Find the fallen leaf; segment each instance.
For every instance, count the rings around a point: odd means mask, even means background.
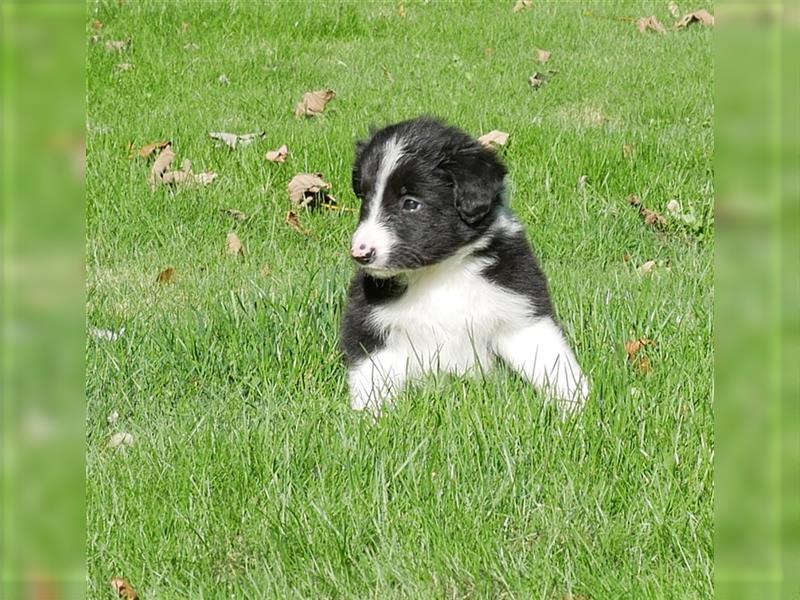
[[[640,272],[643,274],[647,274],[652,271],[652,270],[656,265],[656,261],[652,260],[649,260],[642,264],[640,268]]]
[[[109,440],[105,446],[110,449],[114,449],[122,447],[129,447],[133,445],[135,441],[135,439],[133,435],[127,432],[119,432],[110,436]]]
[[[259,271],[259,275],[262,277],[268,277],[271,273],[271,269],[268,265],[264,265]]]
[[[138,600],[138,595],[129,582],[119,576],[111,580],[111,587],[117,593],[119,597],[125,600]]]
[[[105,47],[108,51],[112,51],[121,52],[127,50],[132,42],[132,38],[129,38],[125,40],[110,40],[105,42]]]
[[[233,149],[237,148],[239,146],[245,146],[265,137],[265,133],[261,132],[242,134],[235,134],[223,132],[210,132],[209,135],[212,139],[223,143]]]
[[[172,267],[168,267],[159,273],[156,279],[157,283],[171,283],[175,281],[176,277],[176,269]]]
[[[103,22],[97,19],[95,19],[91,22],[91,26],[93,30],[97,31],[101,30],[104,26]]]
[[[551,52],[546,50],[536,48],[536,60],[541,63],[545,63],[549,60],[551,56]]]
[[[109,425],[113,425],[118,421],[119,417],[119,413],[117,410],[113,410],[107,417],[107,422]]]
[[[624,262],[628,262],[632,259],[631,258],[630,254],[626,251],[625,251],[622,256]]]
[[[678,6],[674,1],[670,1],[668,5],[668,9],[672,17],[677,19],[680,15],[680,10]]]
[[[643,33],[649,31],[651,31],[662,34],[666,34],[666,30],[662,24],[658,20],[655,16],[638,18],[637,25],[639,32]]]
[[[167,143],[161,150],[152,167],[149,181],[151,190],[155,188],[156,184],[161,182],[165,173],[167,172],[172,163],[175,158],[175,154],[172,150],[171,143]]]
[[[588,176],[586,175],[581,175],[579,178],[576,186],[578,191],[583,191],[585,188],[588,181]]]
[[[181,33],[185,33],[189,31],[190,25],[188,22],[183,22],[181,26]]]
[[[681,212],[682,208],[680,203],[677,199],[672,199],[667,203],[666,208],[668,212],[671,216],[677,216]]]
[[[525,10],[529,9],[533,7],[533,0],[517,0],[513,7],[512,12],[516,13]]]
[[[211,183],[218,177],[218,173],[208,171],[194,174],[194,183],[205,186]]]
[[[120,71],[127,71],[133,68],[135,66],[131,63],[127,62],[122,62],[124,63],[120,63],[115,67]]]
[[[299,173],[292,178],[288,185],[288,190],[291,202],[302,209],[306,207],[313,208],[321,204],[336,204],[336,199],[327,193],[331,186],[328,182],[324,181],[321,173],[312,174],[306,173]]]
[[[310,232],[301,225],[299,217],[295,212],[290,210],[287,213],[285,220],[286,223],[290,226],[296,231],[304,235],[308,235]]]
[[[169,141],[165,140],[148,144],[137,149],[132,142],[129,146],[130,158],[136,157],[137,155],[142,158],[148,158],[157,150],[161,150],[172,143]]]
[[[268,151],[266,154],[266,160],[277,163],[285,163],[289,153],[287,145],[282,145],[276,150]]]
[[[101,40],[101,36],[99,35],[94,35],[90,36],[89,40],[91,44],[97,44]]]
[[[125,331],[124,327],[117,331],[110,330],[106,329],[102,329],[94,327],[90,327],[89,331],[90,335],[96,339],[107,341],[115,341],[123,335]]]
[[[652,226],[656,228],[663,228],[667,223],[666,218],[658,212],[643,207],[639,210],[644,220],[645,224]]]
[[[329,102],[336,97],[336,93],[330,89],[326,89],[309,92],[306,92],[300,102],[296,105],[295,114],[297,117],[304,116],[315,116],[321,114]]]
[[[495,49],[490,47],[488,47],[484,49],[484,53],[487,55],[490,55],[494,53],[495,51]]]
[[[702,9],[683,16],[679,21],[675,23],[675,28],[680,29],[684,28],[693,23],[698,23],[707,26],[712,26],[715,24],[715,20],[714,16],[704,9]]]
[[[402,18],[406,18],[406,11],[405,7],[403,3],[400,3],[397,10],[398,15]]]
[[[534,72],[532,76],[529,79],[529,83],[533,89],[538,89],[543,86],[546,81],[544,74],[538,72]]]
[[[625,350],[628,358],[639,370],[643,374],[651,371],[651,364],[649,358],[643,354],[645,353],[640,354],[643,348],[655,345],[655,341],[648,338],[639,338],[641,339],[631,340],[625,343]]]
[[[385,76],[390,82],[394,82],[395,81],[394,77],[390,71],[384,66],[382,64],[382,69]]]
[[[229,254],[241,256],[245,255],[245,250],[244,245],[236,233],[231,232],[227,235],[226,244],[226,250]]]
[[[509,138],[509,134],[505,132],[497,130],[493,130],[478,138],[478,141],[482,143],[485,147],[494,148],[504,146]]]
[[[640,215],[646,224],[658,228],[662,228],[666,226],[667,222],[666,218],[656,211],[654,211],[643,206],[641,199],[637,196],[632,194],[633,195],[628,196],[628,202],[639,210]]]
[[[194,42],[189,42],[191,43],[188,43],[183,46],[184,50],[197,50],[201,49],[199,44]]]
[[[227,208],[229,209],[220,209],[221,213],[232,218],[237,221],[243,221],[247,219],[247,215],[243,212],[237,209],[233,209]]]

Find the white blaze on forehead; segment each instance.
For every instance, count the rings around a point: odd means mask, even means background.
[[[381,204],[388,180],[404,155],[404,146],[393,136],[383,147],[381,161],[377,172],[374,192],[368,200],[368,214],[366,219],[361,222],[353,236],[352,243],[352,249],[355,253],[362,250],[362,246],[367,249],[374,248],[375,258],[371,267],[380,268],[386,264],[391,248],[396,243],[396,238],[392,231],[382,222]]]

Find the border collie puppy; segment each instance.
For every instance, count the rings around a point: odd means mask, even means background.
[[[352,180],[356,196],[361,200],[359,224],[352,238],[351,256],[361,266],[352,281],[342,327],[342,349],[348,365],[352,408],[368,409],[377,414],[399,393],[406,381],[436,371],[464,374],[477,369],[488,370],[498,357],[557,402],[559,408],[569,413],[582,408],[588,395],[588,383],[556,319],[545,279],[520,224],[505,204],[505,168],[496,153],[462,131],[433,119],[421,118],[385,127],[357,145]]]

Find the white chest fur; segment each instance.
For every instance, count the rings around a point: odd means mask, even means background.
[[[532,316],[531,308],[524,298],[496,286],[479,274],[489,259],[457,256],[413,274],[407,290],[403,296],[375,310],[371,318],[373,324],[386,334],[385,347],[393,356],[405,358],[407,375],[415,375],[431,371],[467,372],[475,368],[478,362],[483,369],[489,369],[494,361],[496,339],[499,331],[529,323]]]

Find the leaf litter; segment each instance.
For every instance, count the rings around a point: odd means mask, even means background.
[[[533,0],[517,0],[512,9],[512,13],[516,13],[533,8]]]
[[[185,186],[189,185],[208,185],[217,178],[217,174],[213,172],[207,172],[195,173],[192,168],[192,164],[190,160],[186,159],[182,162],[181,171],[169,171],[170,167],[175,158],[175,154],[169,142],[161,151],[158,156],[151,169],[149,180],[148,179],[152,192],[158,184],[167,185],[181,185]]]
[[[498,130],[493,130],[483,135],[478,138],[478,141],[488,148],[494,149],[505,145],[509,137],[508,133]]]
[[[645,224],[653,227],[657,229],[663,229],[667,224],[667,220],[662,214],[647,208],[643,205],[641,199],[637,196],[632,194],[628,198],[629,204],[637,208]]]
[[[289,152],[288,147],[284,144],[279,147],[278,149],[269,151],[266,154],[266,160],[276,163],[285,163],[287,159]]]
[[[331,89],[325,89],[305,93],[300,101],[295,108],[295,114],[297,117],[306,116],[316,116],[322,114],[327,104],[336,97],[335,91]]]
[[[247,146],[258,140],[262,139],[266,136],[266,132],[258,132],[242,134],[236,134],[224,132],[210,132],[209,135],[213,140],[223,143],[232,149],[235,149],[240,146]]]
[[[639,32],[644,33],[650,31],[661,34],[666,34],[666,29],[655,16],[650,16],[648,17],[642,17],[637,20],[637,27]]]
[[[657,344],[654,340],[647,338],[640,338],[625,342],[625,351],[630,362],[638,369],[640,373],[645,374],[652,370],[651,362],[642,349]]]
[[[701,9],[685,15],[675,23],[675,29],[682,29],[694,23],[696,23],[710,27],[715,25],[715,17],[705,9]]]
[[[235,220],[241,222],[247,220],[247,215],[243,212],[239,210],[230,208],[224,209],[219,209],[222,214],[234,219]]]
[[[245,252],[245,248],[243,243],[235,232],[231,232],[227,234],[226,243],[226,249],[227,253],[238,256],[244,256]]]
[[[536,60],[541,63],[545,63],[549,61],[552,53],[546,50],[537,48],[535,51],[536,55]]]
[[[138,600],[138,594],[130,583],[123,578],[119,577],[116,577],[111,580],[111,587],[118,595],[118,596],[124,600]]]
[[[300,221],[299,217],[295,211],[289,210],[285,218],[285,222],[296,231],[304,235],[309,235],[310,233],[307,229],[303,227]]]
[[[299,173],[292,178],[287,187],[291,202],[296,206],[300,208],[315,208],[321,206],[336,206],[336,198],[328,193],[332,185],[322,178],[322,173]]]
[[[166,268],[159,273],[157,277],[156,282],[161,284],[170,283],[174,282],[176,278],[176,272],[175,268],[170,266]]]

